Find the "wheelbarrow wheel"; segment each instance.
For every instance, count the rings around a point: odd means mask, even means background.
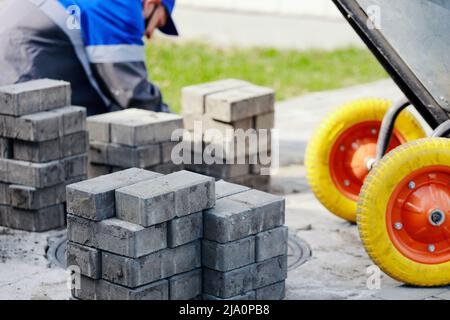
[[[306,151],[305,164],[307,171],[307,178],[312,190],[318,199],[329,211],[342,218],[352,222],[356,222],[356,210],[359,193],[368,172],[366,161],[375,157],[377,139],[383,118],[392,103],[381,99],[366,99],[352,102],[341,107],[327,117],[317,129],[309,143]],[[404,143],[425,137],[424,131],[412,114],[404,110],[397,120],[389,149],[390,150]]]
[[[429,138],[412,142],[397,148],[376,164],[366,179],[359,198],[357,213],[358,225],[361,238],[368,253],[374,262],[386,273],[395,279],[411,285],[424,286],[437,286],[450,284],[450,140],[442,138]]]

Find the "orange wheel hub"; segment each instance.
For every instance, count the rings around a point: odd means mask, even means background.
[[[387,226],[389,235],[395,246],[403,255],[417,262],[427,264],[437,264],[450,261],[450,167],[444,166],[433,166],[416,171],[404,179],[395,190],[388,204],[387,215]]]
[[[353,126],[342,133],[331,150],[329,162],[331,176],[335,185],[344,195],[352,200],[357,201],[360,191],[365,179],[369,172],[367,165],[367,161],[376,157],[376,146],[381,125],[381,121],[368,121]],[[395,130],[388,150],[388,152],[406,142],[405,139]]]

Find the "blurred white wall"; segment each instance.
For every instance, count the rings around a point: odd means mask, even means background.
[[[340,14],[334,5],[330,0],[177,0],[178,5],[185,6],[192,6],[206,8],[227,10],[247,12],[269,13],[283,15],[310,15],[328,17],[339,17]]]
[[[323,16],[308,14],[262,14],[242,9],[238,11],[225,9],[209,9],[204,6],[179,5],[175,11],[174,17],[180,34],[179,41],[188,40],[199,40],[210,44],[227,47],[231,46],[244,47],[259,47],[280,48],[304,50],[311,48],[329,50],[346,46],[365,46],[342,16]],[[295,0],[299,2],[311,3],[320,0]],[[255,2],[255,0],[243,0],[240,2]],[[200,0],[207,2],[214,0]],[[263,2],[268,0],[256,0]],[[235,0],[226,0],[233,2]]]

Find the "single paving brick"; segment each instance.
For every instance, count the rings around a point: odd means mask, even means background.
[[[201,114],[205,113],[205,101],[207,96],[213,94],[224,91],[241,87],[249,84],[250,83],[241,80],[233,79],[222,80],[182,88],[182,110],[183,114]]]
[[[284,299],[285,295],[285,281],[283,281],[264,287],[255,290],[256,296],[255,295],[256,300],[280,300]]]
[[[156,165],[161,163],[161,154],[160,156],[161,149],[159,144],[153,144],[137,147],[132,147],[116,144],[108,144],[106,148],[107,154],[106,161],[97,163],[120,167],[133,167],[144,168]]]
[[[202,269],[197,269],[192,271],[174,276],[169,279],[169,300],[188,300],[193,299],[202,294]]]
[[[36,113],[19,117],[14,119],[14,129],[9,132],[11,138],[29,141],[44,141],[54,139],[64,135],[63,118],[61,114],[50,111],[46,111],[42,112]]]
[[[46,79],[40,79],[31,81],[10,85],[0,87],[0,113],[17,117],[20,116],[70,105],[71,95],[70,85],[68,82]]]
[[[15,229],[33,232],[42,232],[58,228],[63,227],[65,222],[65,214],[64,205],[60,204],[60,205],[53,206],[37,210],[25,210],[12,207],[8,207],[3,213],[2,224],[7,227]]]
[[[86,130],[86,117],[87,115],[86,108],[77,106],[68,106],[56,109],[51,111],[59,115],[62,119],[63,135],[67,135],[75,133]]]
[[[31,210],[35,210],[58,204],[65,202],[66,197],[65,190],[66,184],[62,183],[57,185],[46,188],[37,188],[20,185],[9,185],[8,191],[10,203],[14,207]]]
[[[88,219],[69,214],[67,216],[67,236],[69,241],[80,244],[85,246],[94,247],[98,246],[97,242],[96,231],[96,222]]]
[[[9,185],[5,183],[1,182],[0,183],[0,206],[5,205],[10,205],[11,202],[9,192]]]
[[[13,149],[14,159],[33,162],[46,162],[56,160],[63,158],[82,154],[87,152],[89,144],[88,143],[88,135],[86,131],[81,131],[76,133],[67,135],[53,139],[39,142],[18,140],[13,140]]]
[[[67,266],[78,266],[82,275],[86,276],[93,279],[101,279],[101,252],[97,249],[84,246],[72,242],[68,242],[67,245],[66,256]]]
[[[179,246],[193,241],[199,239],[203,238],[203,212],[199,212],[175,219],[168,222],[168,246],[171,248]]]
[[[229,298],[241,295],[253,290],[254,281],[256,273],[256,266],[254,264],[227,272],[221,272],[205,268],[203,271],[203,293],[221,298]]]
[[[135,288],[161,279],[170,277],[174,275],[187,272],[201,267],[201,246],[199,240],[173,249],[166,249],[135,259],[125,257],[106,252],[102,252],[102,278],[111,282],[131,288]]]
[[[204,267],[215,270],[224,272],[239,268],[250,264],[255,263],[255,237],[249,237],[247,238],[222,244],[213,241],[203,240],[202,245],[202,262]]]
[[[216,94],[210,95],[206,98],[206,114],[216,120],[230,123],[239,120],[255,116],[262,114],[269,113],[274,111],[275,95],[273,89],[251,85],[240,88],[222,92]]]
[[[183,128],[182,118],[177,115],[165,113],[158,113],[141,109],[134,109],[132,108],[117,112],[122,117],[111,119],[111,142],[131,146],[137,146],[170,141],[174,130]]]
[[[72,288],[72,294],[75,298],[83,300],[168,300],[169,296],[169,285],[167,280],[163,280],[156,282],[134,289],[127,288],[104,280],[94,280],[84,276],[81,276],[79,286],[79,288]]]
[[[221,243],[226,243],[242,239],[255,234],[259,232],[258,227],[258,222],[259,218],[257,212],[247,206],[232,200],[228,197],[217,200],[215,207],[204,212],[204,237],[205,239]]]
[[[285,217],[285,201],[282,197],[256,190],[248,191],[230,196],[228,199],[238,202],[249,207],[256,212],[256,218],[254,221],[257,232],[261,232],[280,226],[284,225]]]
[[[67,179],[71,179],[80,176],[86,176],[87,174],[87,168],[88,158],[87,154],[83,154],[79,155],[65,158],[61,160],[63,165],[65,178]]]
[[[221,180],[216,182],[215,186],[216,196],[216,200],[230,196],[239,193],[250,190],[248,187],[243,186],[236,184],[230,183],[223,180]]]
[[[89,132],[89,139],[94,141],[105,142],[111,142],[111,121],[115,118],[119,118],[122,116],[117,112],[106,113],[87,117],[87,121],[86,125]]]
[[[5,138],[0,138],[0,158],[4,158],[9,159],[7,158],[12,158],[13,152],[13,140]]]
[[[166,224],[157,225],[147,228],[114,218],[110,218],[91,225],[95,228],[94,241],[93,241],[99,249],[125,256],[133,258],[138,258],[160,250],[167,248],[167,228]]]
[[[288,228],[284,226],[272,229],[268,231],[262,232],[256,235],[256,261],[260,262],[274,257],[283,255],[287,255],[288,245],[287,247],[288,237]]]
[[[206,294],[203,294],[203,300],[226,300],[230,301],[249,300],[256,300],[256,298],[255,291],[250,291],[246,293],[244,293],[244,294],[228,298],[221,298],[214,296]]]
[[[258,130],[263,129],[270,129],[274,128],[275,120],[275,115],[274,111],[269,113],[261,114],[262,115],[257,115],[254,120],[254,128]]]
[[[4,180],[10,183],[24,185],[32,187],[41,188],[49,187],[64,182],[65,178],[64,168],[61,161],[55,161],[44,163],[35,163],[9,159],[0,159],[0,179],[3,175]],[[2,171],[6,169],[6,173]]]
[[[255,289],[264,287],[284,280],[287,278],[287,255],[277,257],[263,261],[256,264],[256,276],[254,280],[253,288]]]

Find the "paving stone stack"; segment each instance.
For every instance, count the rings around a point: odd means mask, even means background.
[[[284,224],[285,203],[283,198],[241,186],[221,181],[216,184],[216,206],[204,212],[204,238],[202,242],[203,284],[203,299],[208,300],[279,300],[284,298],[285,288],[285,280],[287,276],[287,243],[288,231]]]
[[[65,185],[86,179],[87,170],[88,134],[86,130],[86,110],[82,107],[71,106],[71,91],[69,82],[42,79],[8,86],[0,87],[0,225],[23,230],[40,232],[65,226],[65,211],[64,204],[66,200]]]
[[[81,274],[81,288],[73,290],[73,296],[78,299],[87,300],[186,300],[201,297],[202,292],[201,247],[201,239],[203,235],[203,211],[213,207],[215,202],[215,184],[213,178],[186,171],[182,171],[165,175],[137,168],[133,168],[67,186],[68,210],[68,235],[67,266],[79,266]]]
[[[139,109],[126,109],[126,110],[88,117],[87,125],[90,136],[90,145],[88,175],[92,178],[129,168],[138,167],[165,174],[184,169],[181,165],[175,165],[171,159],[171,151],[178,142],[171,141],[173,131],[183,128],[182,118],[176,114],[160,113]]]
[[[192,159],[200,159],[187,166],[189,170],[209,175],[213,177],[263,190],[267,189],[270,182],[270,176],[261,174],[261,166],[270,166],[266,160],[261,161],[257,154],[261,153],[270,155],[271,148],[270,131],[274,126],[274,110],[275,94],[273,89],[257,86],[241,80],[230,79],[183,88],[182,93],[182,110],[185,128],[192,132],[187,141],[187,146],[192,150]],[[259,135],[259,141],[251,143],[247,140],[245,150],[235,148],[237,141],[229,129],[234,130],[264,129],[269,131],[267,135]],[[222,163],[208,164],[206,160],[201,161],[202,155],[205,151],[221,159]],[[196,122],[201,122],[203,131],[193,136]],[[206,133],[210,129],[215,129],[220,135],[214,132]]]

